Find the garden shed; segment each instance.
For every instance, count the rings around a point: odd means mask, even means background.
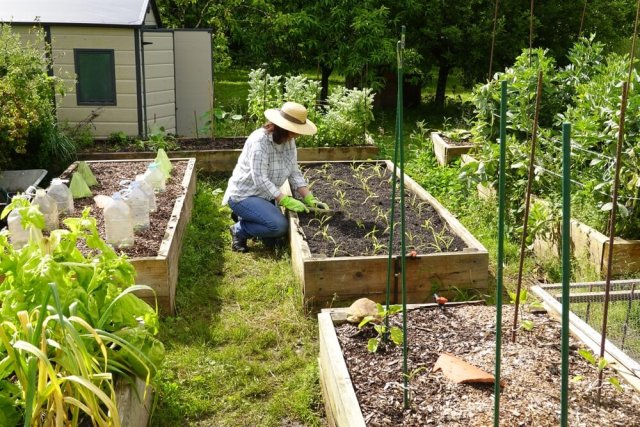
[[[106,137],[115,131],[144,137],[155,128],[162,127],[167,132],[185,136],[195,136],[199,118],[209,109],[212,90],[212,60],[211,31],[206,29],[164,29],[154,0],[2,0],[0,10],[0,22],[11,24],[14,32],[37,43],[50,43],[52,66],[47,73],[63,78],[66,83],[66,96],[56,98],[56,109],[58,120],[73,126],[91,119],[94,137]],[[34,26],[42,27],[45,40],[35,40]]]

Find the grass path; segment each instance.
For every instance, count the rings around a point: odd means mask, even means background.
[[[220,207],[221,193],[215,189],[226,186],[226,178],[199,175],[192,219],[187,230],[180,265],[176,317],[162,319],[161,338],[166,345],[167,357],[157,380],[158,400],[151,426],[253,426],[322,425],[320,395],[317,371],[317,325],[314,317],[303,314],[300,291],[294,280],[288,256],[259,249],[246,255],[230,252],[230,239],[227,228],[231,221],[227,210]]]

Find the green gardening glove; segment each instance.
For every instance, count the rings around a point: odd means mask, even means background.
[[[288,210],[295,212],[308,212],[308,208],[304,204],[298,200],[290,196],[286,196],[280,200],[279,205],[282,206]]]
[[[308,193],[303,199],[304,204],[305,204],[310,207],[315,207],[319,209],[326,210],[330,210],[329,206],[325,203],[314,197],[312,193]]]

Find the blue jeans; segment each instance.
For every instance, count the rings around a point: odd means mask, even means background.
[[[239,217],[239,221],[234,225],[234,231],[237,237],[241,239],[256,237],[268,240],[285,236],[288,230],[288,221],[279,208],[274,203],[259,197],[253,196],[237,202],[229,199],[228,204],[234,213]]]

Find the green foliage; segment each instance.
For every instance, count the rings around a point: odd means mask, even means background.
[[[211,109],[203,114],[200,118],[204,123],[198,131],[199,135],[208,135],[213,138],[222,133],[226,135],[231,135],[235,136],[244,135],[246,127],[246,122],[244,116],[233,111],[227,111],[221,106],[211,108]]]
[[[359,323],[358,328],[361,329],[367,325],[373,325],[373,329],[377,334],[377,336],[368,340],[367,347],[368,351],[373,353],[377,352],[381,344],[385,344],[387,339],[390,338],[395,345],[403,344],[404,336],[402,329],[396,326],[387,327],[389,317],[402,311],[402,307],[399,305],[390,305],[388,309],[380,304],[378,302],[377,307],[378,312],[376,316],[367,316]]]
[[[249,76],[248,111],[249,116],[257,122],[264,122],[264,110],[272,108],[280,108],[283,102],[282,85],[281,80],[282,76],[278,75],[274,76],[269,75],[265,69],[260,68],[250,71]]]
[[[56,120],[54,112],[54,94],[58,93],[63,94],[62,81],[58,78],[47,75],[48,60],[46,54],[46,49],[41,49],[38,44],[38,40],[44,40],[43,30],[32,30],[29,37],[23,40],[18,34],[13,33],[10,25],[0,23],[0,44],[3,53],[0,57],[0,127],[0,166],[6,166],[10,161],[12,156],[17,153],[24,154],[30,142],[38,150],[41,139],[46,147],[39,153],[44,163],[51,158],[51,151],[59,147],[63,150],[61,154],[66,157],[71,146],[56,126]],[[31,37],[36,41],[30,42]]]
[[[557,67],[546,51],[534,50],[530,66],[526,50],[516,61],[515,65],[502,73],[497,73],[495,80],[476,88],[473,95],[476,108],[475,125],[473,131],[478,144],[476,154],[478,161],[464,166],[461,176],[472,182],[480,182],[495,188],[497,183],[499,148],[495,142],[498,130],[499,86],[501,81],[508,81],[507,148],[507,214],[509,225],[522,223],[524,191],[527,179],[538,69],[543,72],[543,90],[532,192],[552,202],[559,200],[561,188],[558,176],[561,172],[561,137],[559,129],[562,122],[572,122],[572,178],[581,184],[573,188],[575,216],[607,234],[608,215],[611,205],[615,152],[619,127],[621,84],[626,78],[629,68],[629,58],[612,53],[604,56],[602,44],[594,41],[593,37],[580,39],[572,48],[569,55],[570,64],[565,67]],[[640,155],[638,131],[640,96],[631,89],[628,104],[620,179],[619,206],[616,235],[632,239],[640,238],[640,166],[635,159]],[[534,219],[537,223],[534,231],[550,233],[553,227],[550,221],[544,220],[542,212],[536,212]],[[632,74],[632,89],[640,80],[638,73],[634,70]],[[512,232],[520,232],[517,228],[511,227]]]
[[[132,291],[151,290],[148,286],[134,285],[135,268],[124,257],[119,255],[99,237],[95,221],[86,209],[80,218],[69,218],[64,221],[67,230],[53,230],[47,238],[39,231],[44,221],[37,208],[25,205],[25,199],[15,198],[2,215],[15,207],[23,214],[22,220],[32,236],[27,245],[16,251],[9,242],[7,231],[0,232],[0,273],[4,278],[0,286],[3,297],[0,314],[4,321],[0,329],[0,358],[4,359],[0,373],[0,405],[12,398],[15,411],[23,415],[26,425],[44,413],[48,422],[76,426],[81,419],[78,414],[85,411],[100,426],[112,425],[112,416],[117,413],[113,399],[113,375],[150,380],[164,356],[164,347],[154,337],[158,330],[157,311],[133,295]],[[88,248],[88,255],[79,250],[80,245]],[[18,394],[12,384],[19,384],[21,389]]]
[[[118,132],[113,132],[108,136],[107,141],[107,142],[120,146],[125,146],[131,143],[133,141],[132,140],[125,132],[121,131],[116,131]]]
[[[163,126],[153,125],[149,127],[148,134],[148,139],[144,141],[140,141],[140,143],[144,149],[148,149],[152,151],[157,151],[160,149],[164,149],[165,151],[176,150],[178,146],[175,139],[175,135],[168,134]]]
[[[264,69],[256,69],[249,72],[248,112],[250,117],[259,122],[264,119],[264,109],[279,108],[285,100],[297,102],[307,107],[308,117],[318,126],[318,132],[316,136],[299,136],[296,141],[299,146],[341,146],[362,145],[370,142],[367,133],[367,125],[373,121],[373,94],[371,89],[347,89],[341,86],[335,88],[327,99],[326,105],[317,108],[317,100],[321,90],[320,83],[302,76],[293,76],[285,77],[268,75]]]
[[[367,143],[367,125],[373,121],[373,100],[374,96],[371,89],[366,88],[360,89],[347,89],[343,87],[336,87],[329,96],[323,113],[318,121],[318,133],[317,137],[319,145],[330,146],[363,145]]]

